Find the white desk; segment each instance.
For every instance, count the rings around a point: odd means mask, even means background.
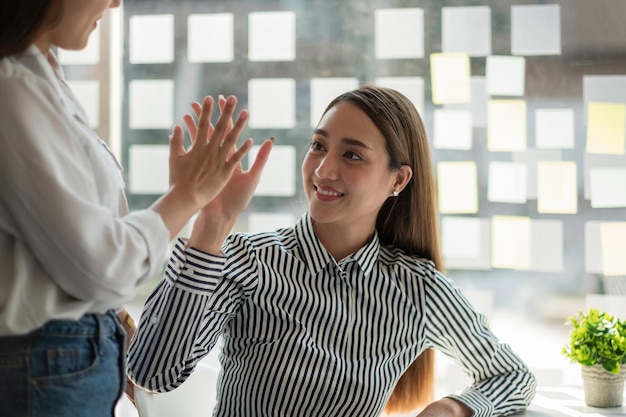
[[[626,405],[615,408],[598,408],[586,406],[583,400],[584,396],[582,388],[578,387],[573,387],[569,388],[563,387],[539,387],[537,391],[536,395],[529,409],[522,413],[514,414],[514,416],[545,417],[618,417],[626,417]]]

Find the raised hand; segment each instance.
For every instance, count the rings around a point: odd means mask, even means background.
[[[210,97],[205,97],[201,105],[197,104],[195,109],[198,113],[198,125],[192,132],[189,128],[188,115],[184,119],[190,133],[192,145],[188,152],[183,145],[183,129],[179,126],[175,126],[170,142],[170,186],[184,191],[196,204],[198,210],[216,197],[228,182],[236,168],[240,167],[240,162],[252,146],[252,139],[247,139],[238,150],[235,145],[247,121],[248,113],[242,110],[234,124],[232,118],[237,100],[233,95],[223,102],[220,116],[214,128],[210,120],[215,101]]]
[[[256,157],[249,170],[245,171],[240,160],[237,164],[230,179],[219,195],[201,209],[195,222],[189,245],[210,252],[217,252],[222,243],[232,228],[239,214],[246,209],[258,184],[263,169],[269,157],[273,142],[273,137],[262,144]],[[200,137],[199,128],[192,116],[188,115],[183,118],[188,131],[191,137]],[[220,120],[227,117],[226,110],[227,105],[226,100],[220,97],[219,104],[221,116]],[[199,103],[192,103],[192,107],[199,119],[201,114]],[[233,144],[229,154],[234,155],[242,149],[237,150],[236,144]],[[229,119],[231,128],[236,129],[237,123],[232,124],[232,119]],[[248,114],[244,109],[241,114]],[[209,126],[209,133],[213,127]]]

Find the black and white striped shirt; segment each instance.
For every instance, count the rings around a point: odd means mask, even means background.
[[[465,403],[479,416],[498,416],[525,409],[534,395],[535,379],[521,359],[495,337],[488,328],[484,316],[476,312],[452,282],[436,271],[433,263],[380,244],[377,237],[351,256],[336,262],[315,237],[310,217],[306,214],[294,227],[266,233],[230,235],[223,249],[225,256],[210,255],[177,243],[162,280],[148,299],[137,333],[130,348],[128,370],[132,379],[149,390],[166,391],[176,388],[189,376],[197,362],[213,348],[219,336],[223,336],[224,344],[220,360],[223,368],[218,385],[218,402],[214,416],[376,416],[381,413],[397,381],[405,370],[424,349],[433,347],[457,359],[474,381],[473,385],[454,397]]]

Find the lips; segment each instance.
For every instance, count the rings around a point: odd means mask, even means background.
[[[333,201],[337,199],[342,197],[344,194],[329,187],[315,186],[316,195],[319,199],[323,201]]]

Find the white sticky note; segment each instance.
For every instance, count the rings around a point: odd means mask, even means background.
[[[480,222],[478,218],[446,216],[442,218],[442,253],[444,257],[463,258],[473,259],[478,258],[480,251],[480,245],[481,235]]]
[[[296,123],[295,108],[295,80],[286,78],[277,78],[275,79],[251,79],[248,83],[248,106],[250,114],[249,127],[257,129],[268,128],[274,128],[287,129],[295,127]]]
[[[590,171],[591,208],[607,208],[626,207],[626,166],[622,167],[605,167],[593,168]]]
[[[527,165],[520,163],[491,161],[489,164],[488,190],[487,197],[490,202],[512,203],[517,203],[522,204],[527,202]]]
[[[523,57],[505,56],[489,56],[486,60],[486,69],[487,93],[493,96],[523,96],[525,89],[525,60]]]
[[[492,230],[492,266],[495,268],[502,268],[522,270],[529,270],[531,263],[531,243],[530,239],[531,235],[531,220],[527,217],[501,216],[493,216],[491,220]]]
[[[534,271],[547,272],[561,272],[563,268],[563,220],[556,220],[534,219],[531,222],[531,256],[530,269]]]
[[[488,140],[488,150],[494,152],[512,152],[525,150],[527,146],[526,119],[526,103],[522,100],[490,100],[488,103],[487,115],[488,114],[487,132]]]
[[[584,104],[585,120],[588,121],[588,108],[589,104],[594,102],[601,103],[605,103],[626,104],[626,75],[583,75],[583,100]]]
[[[626,167],[626,155],[594,154],[584,152],[584,198],[591,201],[591,188],[590,171],[596,168],[621,168]]]
[[[193,14],[188,16],[188,25],[187,29],[188,33],[187,57],[188,61],[193,63],[212,62],[229,62],[233,61],[234,55],[234,17],[232,13],[217,13],[215,14]]]
[[[577,211],[577,187],[576,162],[566,161],[558,162],[540,161],[537,166],[537,170],[538,182],[537,209],[539,213],[564,214],[575,214]]]
[[[99,113],[100,105],[100,85],[99,81],[90,80],[74,81],[69,81],[68,79],[67,83],[71,89],[86,113],[90,126],[94,128],[98,128],[100,123]]]
[[[385,87],[394,89],[400,92],[409,98],[423,118],[424,111],[424,79],[421,77],[379,77],[375,79],[375,84]]]
[[[512,155],[512,162],[517,163],[524,163],[527,167],[527,199],[537,199],[537,165],[539,161],[562,161],[562,152],[559,150],[543,150],[529,149],[524,152],[514,152]]]
[[[491,9],[487,6],[471,6],[469,7],[442,7],[441,11],[442,15],[442,52],[447,53],[453,53],[457,52],[466,53],[470,56],[477,57],[491,55]]]
[[[418,58],[424,57],[424,13],[423,9],[417,8],[398,8],[396,9],[381,9],[375,10],[375,56],[379,59],[395,59]]]
[[[442,217],[442,232],[446,229],[445,235],[442,235],[442,250],[446,268],[449,270],[455,269],[462,270],[491,270],[491,226],[490,219],[486,218],[466,217],[461,218],[457,217],[452,217],[452,219],[463,219],[462,221],[466,223],[459,228],[454,224],[446,225],[449,216]],[[474,247],[473,249],[467,248],[460,248],[463,244]],[[472,225],[469,223],[476,223],[479,231]],[[469,257],[467,256],[475,254],[477,256]],[[454,254],[464,256],[453,256]],[[464,235],[458,233],[468,233]],[[452,242],[453,238],[456,242]],[[449,243],[451,246],[447,247]]]
[[[432,100],[434,104],[461,103],[466,103],[470,101],[471,97],[469,55],[462,53],[451,53],[447,54],[435,53],[430,56],[431,72],[431,82]]]
[[[131,64],[150,63],[169,63],[174,61],[174,16],[170,14],[164,14],[162,15],[135,15],[129,18],[129,60]]]
[[[573,149],[575,145],[574,122],[574,113],[573,109],[561,108],[553,109],[537,109],[535,112],[535,133],[536,147],[539,149]]]
[[[284,196],[288,197],[296,195],[296,150],[294,146],[274,145],[263,171],[254,195],[259,196]],[[248,168],[256,157],[259,147],[255,146],[249,151],[248,161]]]
[[[585,240],[584,244],[585,254],[585,272],[591,274],[599,274],[603,273],[602,256],[600,230],[600,225],[603,223],[599,221],[587,221],[585,224]]]
[[[440,149],[447,149],[468,150],[472,148],[472,123],[470,111],[466,110],[435,109],[434,114],[434,126],[433,143],[435,148]]]
[[[511,53],[514,55],[561,55],[561,34],[560,5],[554,4],[543,4],[539,5],[511,5]]]
[[[604,222],[600,224],[600,236],[602,256],[603,274],[609,276],[622,275],[626,275],[626,222]]]
[[[277,11],[275,12],[254,12],[249,14],[248,23],[248,59],[251,61],[293,61],[296,57],[296,16],[295,12],[287,11]]]
[[[328,104],[338,96],[346,92],[358,88],[359,83],[357,78],[313,78],[310,84],[311,94],[310,117],[310,123],[311,127],[316,127]]]
[[[132,129],[171,129],[173,125],[173,112],[174,82],[171,80],[134,80],[129,82],[129,127]]]
[[[248,215],[248,233],[254,233],[277,230],[277,229],[294,226],[295,221],[295,216],[290,213],[269,213],[253,212]]]
[[[169,145],[131,145],[129,148],[129,189],[131,193],[138,194],[161,194],[167,191],[169,187]]]
[[[450,103],[442,105],[445,109],[456,110],[469,110],[472,115],[472,123],[473,127],[487,127],[487,104],[489,97],[486,91],[486,81],[484,76],[470,77],[471,101],[467,103]]]
[[[439,212],[452,214],[459,213],[476,213],[478,209],[477,184],[477,176],[476,163],[469,161],[461,162],[438,162],[437,167],[438,197]]]
[[[57,51],[57,57],[61,65],[94,65],[100,63],[101,43],[101,35],[100,22],[96,28],[89,37],[88,42],[85,48],[81,50],[66,50],[59,48]]]

